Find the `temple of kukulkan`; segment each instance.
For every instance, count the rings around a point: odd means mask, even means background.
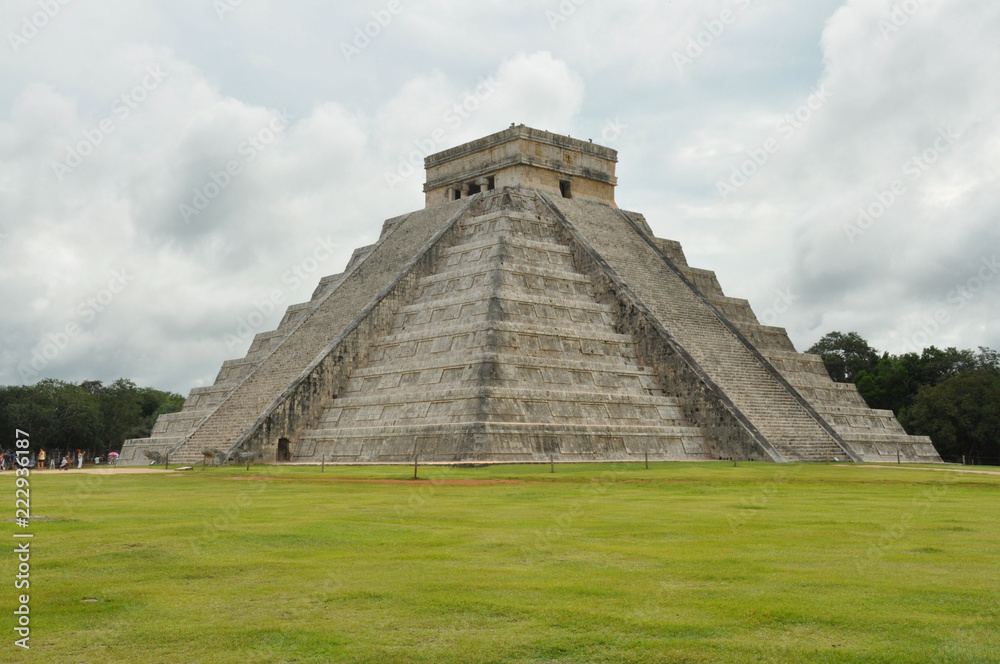
[[[602,461],[731,459],[782,462],[941,461],[928,438],[907,435],[890,411],[869,409],[853,385],[832,382],[819,356],[798,354],[783,329],[761,325],[746,300],[726,296],[712,271],[690,267],[678,242],[655,237],[643,215],[619,209],[615,201],[617,152],[612,149],[521,125],[426,158],[426,208],[385,221],[378,243],[357,250],[343,273],[322,278],[309,302],[289,307],[277,330],[257,335],[244,358],[224,362],[214,386],[193,388],[182,412],[160,416],[150,438],[125,442],[122,463],[145,464],[168,453],[171,463],[194,464],[206,459],[346,463]]]

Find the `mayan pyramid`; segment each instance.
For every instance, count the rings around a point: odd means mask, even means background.
[[[713,272],[689,266],[678,242],[656,238],[642,215],[620,210],[614,201],[616,150],[521,125],[426,158],[426,208],[386,221],[377,244],[357,250],[344,273],[323,278],[309,302],[289,307],[277,330],[256,336],[245,358],[224,362],[214,386],[193,389],[181,413],[160,416],[149,439],[126,441],[121,461],[138,464],[168,452],[173,463],[201,463],[207,450],[233,461],[248,456],[269,461],[348,463],[483,462],[731,459],[773,461],[941,461],[928,438],[908,436],[889,411],[869,409],[853,385],[832,382],[819,356],[798,354],[783,329],[761,325],[746,300],[726,297]]]

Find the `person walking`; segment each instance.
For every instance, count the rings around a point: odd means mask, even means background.
[[[37,469],[40,470],[44,469],[45,461],[46,457],[46,453],[44,449],[40,449],[37,459]]]
[[[70,464],[70,460],[68,455],[63,457],[58,470],[68,470]]]

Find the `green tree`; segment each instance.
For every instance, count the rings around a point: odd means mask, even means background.
[[[113,447],[120,446],[140,424],[142,419],[142,410],[136,385],[127,379],[118,379],[113,383],[101,389],[99,399],[104,421],[104,425],[101,434],[101,444],[102,452],[110,451]]]
[[[78,384],[48,379],[31,386],[0,386],[0,426],[9,433],[19,428],[29,432],[33,450],[43,447],[51,452],[81,449],[103,455],[112,450],[120,450],[123,440],[148,436],[158,414],[179,411],[185,400],[179,395],[150,388],[139,388],[129,380],[120,379],[106,386],[100,381],[88,381]],[[0,441],[0,448],[8,449],[14,440]]]
[[[950,377],[974,371],[985,370],[992,362],[989,349],[981,349],[978,357],[973,351],[950,348],[942,350],[932,346],[923,350],[921,354],[912,353],[896,356],[885,354],[875,366],[858,372],[854,381],[868,405],[875,408],[892,410],[898,415],[902,410],[914,404],[919,389],[924,386],[938,384]]]
[[[33,450],[43,447],[50,450],[93,449],[96,440],[101,428],[101,414],[97,400],[88,392],[77,385],[47,378],[32,386],[5,387],[0,399],[6,431],[21,429],[29,432]]]
[[[856,331],[845,334],[838,332],[830,332],[823,337],[806,352],[813,354],[820,355],[832,379],[837,382],[848,383],[853,381],[859,372],[873,368],[879,361],[879,354]]]
[[[995,464],[1000,460],[1000,374],[987,371],[973,371],[950,377],[936,385],[923,387],[918,393],[914,406],[904,411],[901,419],[908,431],[914,434],[930,436],[942,457],[955,461],[964,456],[970,460]]]

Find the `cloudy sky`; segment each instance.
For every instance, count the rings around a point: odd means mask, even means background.
[[[728,295],[749,298],[762,320],[786,327],[801,351],[830,330],[857,330],[880,349],[898,352],[927,345],[1000,348],[1000,123],[1000,5],[995,0],[703,1],[487,0],[473,4],[432,0],[345,2],[255,0],[4,0],[0,14],[0,385],[53,377],[68,380],[131,378],[138,383],[179,391],[212,383],[222,360],[244,355],[252,332],[274,329],[285,306],[307,300],[320,277],[341,271],[354,248],[375,241],[384,219],[422,207],[422,172],[407,160],[521,123],[596,141],[620,150],[618,204],[644,213],[657,235],[682,241],[692,265],[716,270]]]

